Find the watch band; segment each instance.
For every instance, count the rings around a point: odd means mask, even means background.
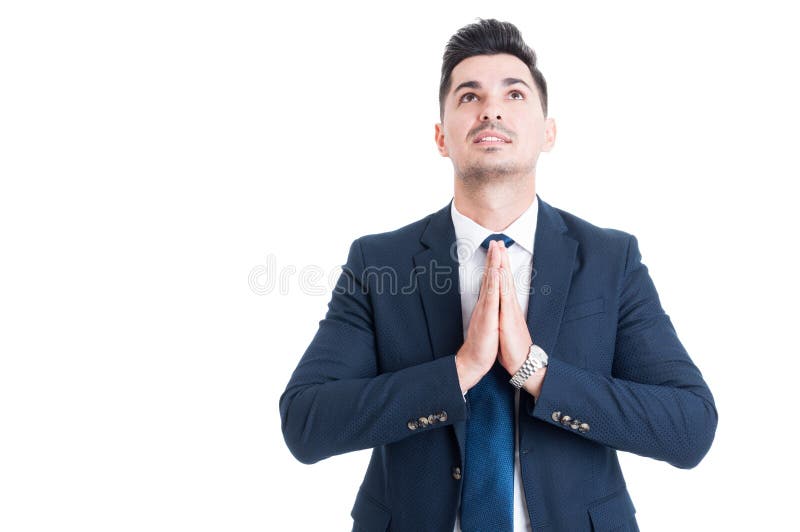
[[[548,365],[547,355],[541,347],[531,343],[526,360],[509,381],[515,388],[520,389],[523,387],[525,381],[537,370]]]

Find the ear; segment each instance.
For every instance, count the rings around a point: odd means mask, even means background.
[[[542,146],[542,151],[547,152],[551,150],[555,142],[556,138],[556,126],[554,118],[546,118],[544,126],[544,142]]]
[[[435,140],[439,153],[444,157],[449,157],[449,154],[445,145],[443,127],[441,123],[437,123],[435,126]]]

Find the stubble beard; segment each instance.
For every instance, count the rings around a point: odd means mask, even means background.
[[[492,163],[488,163],[481,161],[477,161],[471,162],[464,166],[455,168],[455,173],[467,187],[480,189],[490,185],[509,184],[516,183],[526,178],[534,172],[536,162],[532,160],[525,163],[517,163],[505,161],[500,161]]]

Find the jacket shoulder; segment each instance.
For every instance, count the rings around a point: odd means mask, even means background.
[[[620,245],[627,246],[630,241],[635,238],[632,234],[618,229],[602,227],[596,225],[565,210],[553,207],[553,208],[561,217],[566,227],[567,233],[582,244],[591,244],[609,246],[613,246]]]
[[[422,236],[434,216],[442,216],[444,209],[437,212],[431,213],[420,219],[393,230],[377,233],[362,235],[353,242],[353,246],[358,246],[366,256],[377,262],[386,263],[402,257],[409,257],[416,254],[424,247],[421,243]]]
[[[434,214],[430,214],[418,220],[393,230],[377,233],[362,235],[357,239],[363,244],[371,246],[390,245],[399,245],[406,241],[419,243],[421,236]]]

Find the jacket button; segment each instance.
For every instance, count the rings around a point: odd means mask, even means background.
[[[445,422],[447,419],[447,415],[446,411],[443,411],[439,413],[439,421],[441,422]]]
[[[559,411],[554,411],[551,416],[552,418],[555,422],[559,422],[561,418],[561,412]]]
[[[407,425],[410,430],[416,430],[418,427],[416,420],[410,420]]]
[[[419,421],[419,425],[423,427],[427,427],[429,423],[427,417],[420,417],[418,421]]]
[[[564,415],[561,419],[560,423],[561,422],[564,426],[569,425],[572,421],[572,417],[567,415]]]
[[[580,420],[573,420],[571,424],[570,423],[570,428],[574,429],[572,430],[577,430],[579,427],[581,423]]]
[[[453,479],[458,480],[462,479],[461,478],[461,468],[457,466],[452,468],[452,475]]]
[[[589,424],[584,422],[585,423],[581,423],[578,428],[579,431],[584,433],[589,431],[591,429],[590,428]]]

